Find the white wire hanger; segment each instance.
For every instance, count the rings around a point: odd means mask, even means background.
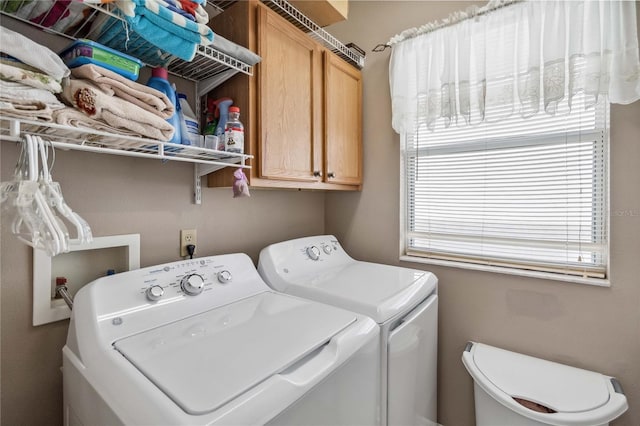
[[[38,136],[26,135],[16,167],[13,180],[0,183],[0,202],[8,213],[13,216],[11,229],[18,239],[35,248],[44,250],[48,255],[52,256],[69,251],[70,242],[77,243],[90,242],[92,238],[91,230],[88,224],[76,213],[71,210],[64,200],[59,184],[53,181],[50,173],[49,156],[49,147],[53,151],[53,147]],[[70,240],[69,233],[61,217],[65,219],[73,225],[77,234],[77,240]],[[56,211],[62,216],[57,216]]]

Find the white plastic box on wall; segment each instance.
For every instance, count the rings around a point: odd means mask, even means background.
[[[41,250],[34,249],[33,266],[33,325],[36,326],[69,318],[72,311],[62,298],[56,298],[56,277],[65,277],[69,295],[73,296],[81,287],[98,278],[107,274],[109,270],[121,272],[140,268],[140,234],[134,234],[101,237],[94,237],[92,243],[82,244],[70,244],[70,251],[52,258]]]

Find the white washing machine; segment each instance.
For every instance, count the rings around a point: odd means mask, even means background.
[[[336,306],[369,316],[379,324],[381,330],[380,339],[380,425],[437,425],[437,312],[438,307],[437,278],[430,272],[354,260],[344,250],[334,236],[326,235],[301,238],[271,245],[260,252],[258,271],[269,285],[279,291]]]
[[[365,316],[319,303],[274,292],[261,279],[249,257],[243,254],[230,254],[165,264],[101,278],[82,288],[75,297],[67,342],[63,350],[65,425],[203,425],[207,424],[236,425],[372,425],[377,414],[378,344],[379,332],[375,322]]]

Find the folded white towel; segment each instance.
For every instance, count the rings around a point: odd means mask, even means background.
[[[6,63],[0,61],[0,79],[8,81],[18,82],[25,85],[39,89],[46,90],[53,93],[60,93],[62,90],[61,84],[52,77],[43,73],[31,71],[23,68]]]
[[[6,101],[0,100],[0,115],[4,117],[11,117],[21,119],[52,121],[52,116],[55,110],[52,109],[46,104],[36,101],[29,104],[19,104]]]
[[[126,129],[118,128],[112,126],[103,121],[91,118],[84,113],[72,107],[64,107],[64,108],[53,111],[53,121],[59,124],[80,129],[89,129],[125,135],[142,137],[145,136]]]
[[[0,80],[0,100],[2,100],[15,104],[27,105],[32,103],[49,105],[53,108],[61,108],[65,106],[50,92],[42,89],[38,89],[15,82]]]
[[[51,76],[58,81],[61,81],[63,77],[67,77],[70,73],[68,68],[63,62],[58,55],[46,47],[41,45],[18,33],[10,30],[4,27],[0,26],[0,51],[12,56],[27,64],[32,66],[45,73]]]

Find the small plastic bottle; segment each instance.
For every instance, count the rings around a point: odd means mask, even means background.
[[[233,106],[229,108],[229,117],[225,125],[224,140],[225,138],[225,151],[229,152],[242,153],[244,152],[244,125],[239,121],[240,111],[239,107]]]

